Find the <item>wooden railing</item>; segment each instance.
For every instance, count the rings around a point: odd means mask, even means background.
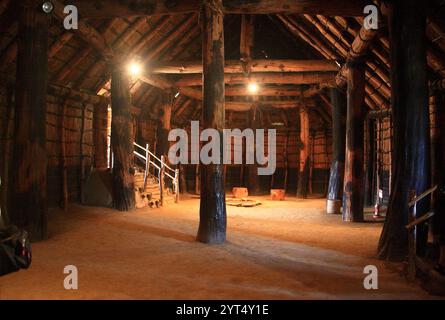
[[[161,201],[162,206],[164,204],[165,188],[165,177],[171,179],[173,187],[173,191],[175,199],[175,203],[179,201],[179,170],[170,168],[165,161],[164,156],[158,157],[153,153],[149,149],[149,144],[147,144],[145,148],[137,143],[134,143],[135,149],[134,153],[136,157],[143,161],[145,166],[144,173],[144,190],[147,185],[147,181],[151,170],[153,171],[152,175],[156,176],[158,178]]]
[[[425,222],[434,216],[434,211],[429,211],[425,214],[417,218],[417,203],[427,197],[433,194],[438,188],[437,185],[427,190],[418,196],[417,197],[414,190],[411,195],[411,199],[408,204],[409,214],[408,221],[409,223],[405,226],[408,231],[408,267],[407,276],[410,281],[415,281],[417,266],[416,268],[417,250],[417,226]]]

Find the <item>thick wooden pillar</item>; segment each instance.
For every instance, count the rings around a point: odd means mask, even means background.
[[[340,89],[334,88],[330,90],[332,106],[332,128],[333,142],[332,161],[327,196],[327,213],[332,214],[341,214],[341,207],[343,192],[344,169],[345,159],[346,120],[346,96]]]
[[[445,93],[437,93],[434,97],[433,103],[434,107],[433,111],[435,115],[435,122],[433,126],[435,128],[432,137],[433,154],[432,171],[433,185],[440,185],[440,192],[435,193],[434,204],[434,209],[435,215],[433,218],[433,233],[435,242],[443,248],[445,244],[445,169],[443,164],[445,163]]]
[[[108,120],[108,104],[99,104],[94,107],[94,124],[93,122],[94,130],[94,137],[95,149],[94,158],[95,168],[99,170],[103,170],[107,169],[108,165],[107,161],[108,145],[108,134],[107,130]]]
[[[168,138],[169,133],[171,129],[172,104],[171,94],[166,92],[167,93],[163,93],[162,101],[162,105],[160,111],[159,118],[160,116],[160,121],[158,125],[157,134],[157,153],[158,157],[165,156],[166,161],[167,159],[168,153],[170,145]]]
[[[219,130],[221,142],[223,135],[223,130],[225,126],[225,110],[224,105],[225,101],[224,70],[224,41],[222,0],[210,0],[203,3],[203,11],[201,15],[203,39],[203,97],[202,124],[204,128],[213,128]],[[220,164],[200,165],[201,176],[200,221],[197,240],[201,242],[213,244],[225,243],[226,237],[226,204],[225,200],[223,155],[221,151]]]
[[[258,165],[256,160],[254,164],[250,164],[246,166],[247,170],[247,178],[249,195],[261,195],[260,177],[258,174]],[[250,117],[249,121],[250,123],[250,127],[255,133],[255,130],[260,128],[262,123],[261,113],[258,107],[254,106],[250,112]],[[247,141],[245,149],[246,153],[251,152],[254,150],[247,150]],[[247,155],[244,157],[247,158]]]
[[[310,124],[309,111],[307,107],[301,107],[299,112],[300,120],[300,138],[301,142],[300,155],[300,161],[298,181],[297,192],[297,197],[304,199],[307,198],[309,187],[309,180],[311,160],[310,158],[311,154]]]
[[[365,97],[365,64],[361,61],[349,62],[348,68],[347,87],[347,105],[346,138],[345,167],[344,180],[343,205],[343,220],[350,222],[358,222],[363,221],[364,217],[363,213],[364,201],[364,133]]]
[[[364,200],[366,206],[372,206],[374,203],[374,198],[375,190],[374,186],[376,167],[376,129],[375,131],[376,125],[375,119],[368,118],[366,122],[367,126],[367,136],[366,143],[367,141],[366,155],[367,161],[366,165],[365,178],[365,196]]]
[[[10,222],[18,226],[26,229],[29,233],[32,241],[38,241],[47,238],[47,199],[46,195],[47,169],[46,134],[46,98],[48,79],[48,16],[40,9],[39,1],[21,1],[19,22],[16,88],[15,139],[13,147],[12,176],[11,174],[9,210]]]
[[[426,2],[414,0],[393,0],[389,23],[391,44],[391,79],[393,123],[394,133],[393,169],[392,190],[388,207],[386,219],[379,243],[378,252],[380,259],[396,260],[405,259],[407,252],[407,231],[405,227],[408,221],[408,199],[411,192],[420,194],[430,186],[430,152],[428,93],[425,28],[426,24]],[[418,202],[417,209],[418,215],[424,214],[429,206],[429,200]],[[422,230],[418,230],[417,239],[424,238]]]
[[[111,86],[112,119],[111,128],[111,143],[114,156],[113,179],[113,199],[115,208],[121,211],[128,211],[135,208],[134,177],[132,165],[134,158],[133,124],[131,112],[131,104],[129,75],[123,63],[118,62],[114,66],[112,73]]]

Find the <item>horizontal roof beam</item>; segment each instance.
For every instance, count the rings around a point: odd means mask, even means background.
[[[225,73],[231,74],[235,74],[239,73],[244,74],[248,70],[251,72],[336,72],[339,70],[339,66],[333,61],[325,60],[263,60],[254,60],[248,63],[248,67],[239,60],[225,60]],[[201,74],[203,70],[202,61],[191,61],[187,62],[171,62],[164,64],[158,64],[149,68],[149,73],[160,74]]]
[[[223,0],[223,6],[225,14],[317,14],[331,16],[358,16],[363,15],[363,9],[369,1],[363,0],[241,0]],[[166,15],[181,14],[193,12],[199,12],[202,4],[202,0],[186,0],[176,1],[154,0],[143,0],[139,1],[129,0],[99,0],[95,1],[87,0],[77,0],[76,4],[82,17],[89,18],[136,17],[143,16]],[[66,5],[73,1],[65,0]]]

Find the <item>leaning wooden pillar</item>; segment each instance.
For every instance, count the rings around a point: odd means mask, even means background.
[[[307,198],[309,187],[309,180],[311,160],[310,158],[311,152],[310,126],[309,111],[306,106],[301,107],[299,112],[300,118],[300,138],[301,142],[300,155],[300,161],[298,181],[297,192],[297,197],[305,199]]]
[[[135,208],[134,177],[132,165],[134,158],[133,124],[131,112],[131,103],[129,75],[123,63],[118,62],[113,66],[111,82],[111,98],[112,112],[111,135],[111,141],[114,158],[113,177],[113,197],[114,207],[121,211],[128,211]]]
[[[40,8],[39,1],[29,0],[31,1],[21,1],[18,34],[18,45],[16,83],[15,139],[13,149],[12,172],[10,186],[9,214],[11,223],[26,229],[29,233],[32,241],[44,240],[47,236],[47,198],[46,194],[47,172],[46,127],[46,98],[48,79],[48,27],[49,17]]]
[[[203,11],[201,15],[203,40],[203,96],[202,123],[204,128],[212,128],[219,131],[221,143],[223,139],[223,131],[225,124],[225,111],[224,104],[225,96],[224,73],[224,43],[223,20],[223,11],[222,0],[210,0],[203,3]],[[197,240],[201,242],[215,244],[224,243],[226,239],[226,204],[225,199],[223,154],[221,152],[219,164],[200,165],[201,176],[200,221]]]
[[[350,222],[358,222],[363,221],[364,217],[364,143],[365,97],[365,64],[360,60],[348,63],[347,75],[347,108],[346,131],[346,144],[343,200],[343,220]]]
[[[389,22],[391,45],[391,96],[393,126],[394,134],[393,169],[392,190],[389,201],[386,219],[380,239],[378,250],[379,258],[387,260],[400,260],[405,258],[407,253],[407,231],[405,227],[408,221],[408,202],[410,190],[414,190],[418,195],[425,191],[430,185],[430,154],[427,62],[426,61],[426,38],[425,34],[426,22],[426,2],[414,0],[393,0]],[[424,214],[429,208],[429,200],[418,202],[416,210],[418,215]],[[418,229],[417,239],[424,238],[422,230]]]
[[[327,214],[340,214],[342,201],[343,191],[344,168],[345,158],[346,121],[346,95],[339,89],[333,87],[330,91],[332,106],[332,159],[327,196]]]

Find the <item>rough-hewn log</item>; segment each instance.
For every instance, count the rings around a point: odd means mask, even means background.
[[[433,154],[432,169],[433,184],[441,186],[442,190],[445,185],[445,169],[443,165],[445,161],[445,93],[437,93],[434,97],[435,126],[435,128],[432,138]],[[437,192],[434,199],[434,209],[435,215],[433,218],[433,232],[435,243],[441,246],[445,246],[445,194],[442,192]]]
[[[226,74],[224,80],[226,84],[244,84],[250,81],[265,84],[292,84],[296,85],[307,84],[321,84],[325,83],[335,87],[335,77],[336,73],[328,72],[308,72],[306,73],[252,73],[249,78],[241,74]],[[193,86],[202,86],[202,76],[199,74],[190,74],[188,75],[180,75],[174,82],[177,87]]]
[[[341,205],[343,193],[344,168],[345,162],[345,149],[346,127],[346,96],[341,90],[334,88],[330,90],[332,106],[332,152],[332,160],[330,172],[330,176],[327,195],[327,213],[332,214],[340,214]]]
[[[352,44],[347,57],[347,61],[353,61],[360,58],[366,54],[371,45],[373,40],[377,34],[378,31],[373,29],[368,29],[362,26]],[[347,81],[347,63],[341,69],[337,78],[337,85],[341,87],[346,85]]]
[[[39,1],[30,0],[21,2],[21,10],[19,24],[18,39],[17,73],[16,90],[15,137],[12,167],[12,177],[10,192],[11,197],[9,214],[11,222],[17,226],[25,228],[29,233],[32,241],[38,241],[47,238],[47,206],[46,189],[47,167],[46,134],[46,99],[48,76],[48,16],[38,9]]]
[[[339,67],[334,61],[324,60],[252,60],[249,64],[250,71],[253,72],[334,72],[338,71]],[[202,73],[202,64],[197,61],[186,61],[184,62],[172,62],[162,65],[155,65],[148,71],[155,74],[159,73],[164,74],[191,74]],[[227,74],[239,73],[244,74],[246,71],[241,61],[234,60],[230,60],[225,62],[224,72]]]
[[[225,127],[224,92],[224,29],[222,8],[222,0],[210,0],[203,3],[203,9],[201,14],[203,37],[203,105],[202,120],[204,128],[213,128],[219,130],[221,142],[223,136],[222,132]],[[226,239],[226,213],[225,192],[224,169],[222,155],[221,153],[219,164],[200,165],[201,177],[200,221],[197,240],[201,242],[215,244],[224,243]]]
[[[48,52],[48,56],[49,58],[53,58],[66,44],[70,41],[74,34],[71,32],[64,32],[62,36],[58,37],[50,47]]]
[[[388,206],[387,215],[378,248],[378,254],[381,259],[394,260],[404,259],[407,253],[407,231],[405,227],[408,221],[408,201],[409,193],[414,190],[418,195],[430,187],[430,154],[428,92],[425,31],[426,23],[426,2],[411,0],[394,0],[389,22],[391,43],[391,77],[393,121],[395,148],[393,152],[393,173],[392,190]],[[425,214],[429,207],[429,200],[418,202],[417,211],[418,216]],[[417,238],[423,238],[422,230],[418,229]]]
[[[366,206],[371,206],[374,204],[374,200],[375,190],[374,185],[376,169],[376,120],[368,117],[366,121],[367,127],[367,140],[366,157],[367,159],[365,175],[365,193],[364,202]]]
[[[303,198],[303,199],[307,198],[308,193],[309,189],[309,177],[311,161],[310,125],[309,112],[308,108],[306,106],[302,106],[299,111],[300,121],[300,137],[301,141],[300,156],[300,160],[298,181],[297,192],[297,197]]]
[[[248,191],[249,195],[258,195],[261,193],[260,182],[260,177],[258,174],[258,163],[246,165],[247,173],[247,183]],[[250,125],[249,123],[250,128],[254,130],[262,128],[262,116],[259,106],[254,106],[251,110],[249,114],[249,119]],[[246,149],[246,153],[252,151]]]
[[[133,126],[131,111],[130,82],[125,65],[119,62],[115,64],[112,73],[111,87],[112,109],[112,132],[111,141],[114,158],[113,177],[113,197],[114,207],[121,211],[128,211],[135,208],[134,177],[133,172],[131,172],[134,155]]]
[[[240,48],[240,58],[241,62],[245,64],[246,72],[250,73],[250,63],[252,59],[252,55],[254,44],[254,25],[255,15],[242,15],[241,22]]]
[[[364,218],[364,137],[365,103],[365,65],[361,60],[348,63],[347,100],[346,140],[345,168],[344,179],[343,206],[343,220],[350,222],[361,222]]]
[[[346,16],[358,16],[363,14],[363,9],[367,3],[365,0],[348,0],[344,1],[334,0],[313,0],[309,1],[305,0],[248,0],[243,1],[235,0],[224,0],[223,12],[231,14],[268,14],[289,13],[300,14],[305,13],[310,14],[314,14]],[[143,16],[181,14],[193,12],[199,12],[201,4],[200,0],[163,1],[153,0],[134,1],[130,0],[99,0],[94,2],[87,0],[80,0],[75,2],[84,17],[90,18],[131,17]]]

